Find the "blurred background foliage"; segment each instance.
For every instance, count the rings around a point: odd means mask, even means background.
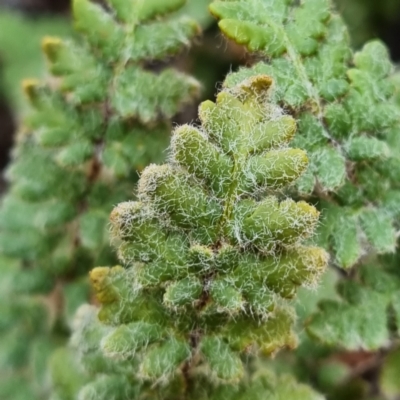
[[[18,122],[26,110],[20,82],[24,78],[42,78],[44,73],[44,60],[40,51],[41,38],[46,35],[59,36],[63,37],[72,35],[70,17],[69,0],[0,0],[0,169],[7,165],[9,152]],[[371,353],[365,352],[347,353],[325,348],[316,349],[304,333],[301,338],[301,346],[293,353],[284,354],[274,361],[274,368],[295,371],[301,380],[311,382],[323,392],[330,393],[329,400],[346,400],[371,399],[367,393],[374,393],[376,388],[380,387],[374,400],[387,399],[397,399],[400,392],[400,379],[396,376],[400,363],[400,352],[384,353]],[[215,21],[207,12],[207,6],[211,0],[188,0],[186,7],[181,13],[189,14],[202,24],[204,32],[201,42],[176,58],[166,61],[195,76],[203,85],[202,95],[199,101],[212,98],[227,72],[252,61],[242,49],[223,39],[218,30]],[[338,9],[349,25],[354,47],[359,48],[367,39],[380,38],[388,45],[393,61],[400,63],[400,0],[336,0]],[[336,274],[332,271],[325,276],[324,283],[318,292],[301,296],[299,300],[299,327],[303,319],[314,310],[322,292],[325,297],[335,298],[334,286],[337,280]],[[185,123],[196,119],[197,104],[189,107],[175,118],[175,122]],[[5,185],[0,181],[0,191]],[[156,69],[158,65],[149,66]]]
[[[338,10],[344,17],[349,27],[354,46],[358,48],[366,41],[373,38],[381,38],[390,48],[392,57],[396,60],[400,60],[400,43],[398,39],[400,31],[400,0],[335,0]]]
[[[34,18],[9,9],[0,9],[0,53],[2,70],[0,84],[0,91],[7,100],[14,113],[19,113],[23,111],[25,107],[23,95],[19,84],[25,77],[30,76],[34,78],[39,78],[43,77],[44,69],[44,60],[39,50],[42,37],[46,35],[53,35],[63,37],[69,37],[72,33],[69,21],[66,17],[56,15],[52,16],[48,15],[39,15]]]
[[[41,39],[44,35],[52,35],[64,37],[72,34],[70,23],[70,0],[0,0],[0,169],[6,165],[16,123],[26,109],[19,81],[26,77],[39,78],[44,75],[44,60],[39,50]],[[202,100],[213,96],[217,87],[227,72],[249,62],[248,57],[241,48],[225,41],[219,33],[215,22],[206,9],[211,0],[188,0],[186,7],[179,12],[195,17],[205,30],[202,41],[188,52],[169,62],[175,63],[178,67],[191,73],[203,84]],[[392,57],[395,62],[400,60],[400,0],[335,0],[339,11],[344,17],[349,26],[354,46],[358,49],[367,39],[380,38],[389,46]],[[196,118],[197,104],[178,116],[177,122],[186,122]]]

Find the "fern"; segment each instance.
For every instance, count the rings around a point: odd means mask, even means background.
[[[249,69],[243,69],[226,80],[227,88],[257,73],[266,73],[276,79],[277,87],[273,101],[282,104],[299,122],[299,131],[295,144],[307,150],[312,160],[307,172],[298,183],[298,191],[304,195],[312,195],[330,202],[320,206],[323,211],[319,243],[332,252],[336,264],[343,268],[350,268],[358,262],[361,256],[369,252],[371,248],[378,253],[394,252],[396,242],[395,230],[392,220],[397,217],[397,211],[392,208],[399,195],[397,190],[398,162],[396,144],[399,125],[399,109],[395,102],[396,89],[391,80],[392,67],[386,48],[378,41],[369,42],[359,53],[353,53],[350,47],[346,28],[340,18],[332,12],[330,2],[326,0],[304,0],[300,4],[290,1],[240,1],[218,0],[210,6],[211,12],[220,19],[219,26],[224,34],[265,59]]]
[[[332,13],[330,1],[306,0],[300,2],[256,1],[219,1],[213,3],[209,9],[220,19],[219,25],[223,33],[263,59],[251,68],[244,68],[228,77],[224,87],[231,87],[260,73],[269,74],[278,82],[272,102],[282,105],[300,124],[294,144],[307,150],[311,161],[309,169],[297,183],[297,196],[306,197],[317,204],[322,213],[316,242],[330,252],[334,265],[347,269],[354,267],[347,279],[340,280],[336,288],[340,298],[322,299],[317,309],[305,318],[306,329],[311,339],[304,338],[295,363],[303,371],[299,374],[304,378],[304,369],[309,369],[310,378],[317,374],[321,390],[326,391],[334,398],[366,398],[367,388],[356,381],[350,370],[343,363],[331,364],[335,349],[376,352],[372,357],[379,359],[383,351],[388,353],[380,376],[381,392],[390,399],[399,393],[395,378],[398,374],[398,343],[400,320],[398,294],[399,289],[398,256],[377,256],[396,252],[397,233],[399,218],[398,204],[399,148],[398,135],[400,119],[398,76],[383,44],[378,41],[369,42],[358,52],[354,53],[349,46],[347,31],[339,17]],[[326,348],[321,351],[321,342]]]
[[[198,34],[197,24],[181,14],[202,8],[203,1],[183,7],[184,0],[108,0],[103,7],[86,0],[74,0],[74,20],[83,40],[70,42],[48,36],[43,43],[52,78],[45,83],[27,80],[23,86],[34,111],[25,120],[8,174],[11,187],[0,208],[1,292],[0,307],[1,363],[0,398],[49,397],[56,400],[163,399],[167,400],[324,399],[313,388],[333,399],[355,398],[371,400],[352,358],[368,360],[376,375],[381,397],[394,398],[400,393],[398,384],[400,319],[398,256],[396,246],[399,212],[399,164],[400,82],[383,44],[373,40],[356,53],[350,47],[347,29],[328,0],[215,0],[209,8],[226,36],[246,48],[259,61],[228,75],[215,99],[200,104],[198,125],[185,125],[174,128],[166,164],[147,164],[161,161],[170,128],[168,120],[198,93],[199,85],[192,77],[163,66]],[[121,266],[104,267],[118,263],[109,242],[108,216],[113,204],[118,204],[111,213],[111,237]],[[318,286],[330,258],[333,267]],[[95,296],[91,297],[85,275],[89,274]],[[204,27],[209,23],[203,14],[197,15]],[[71,328],[70,347],[63,346]],[[131,202],[131,186],[138,183]]]
[[[295,346],[297,340],[292,330],[294,311],[289,304],[298,287],[315,285],[327,262],[327,254],[320,248],[303,246],[301,242],[312,234],[318,219],[318,211],[306,203],[282,198],[280,190],[300,177],[309,162],[303,150],[287,148],[296,130],[295,120],[267,101],[271,78],[261,75],[245,81],[240,85],[219,93],[216,102],[206,101],[200,107],[199,112],[203,127],[181,126],[174,131],[171,144],[170,163],[163,165],[151,165],[142,172],[138,187],[138,201],[122,203],[113,210],[111,217],[113,235],[117,241],[119,258],[128,267],[96,268],[90,274],[98,299],[102,305],[97,318],[105,324],[103,337],[85,334],[96,328],[84,322],[78,330],[83,333],[76,342],[84,364],[99,374],[103,372],[101,363],[91,357],[91,349],[102,358],[119,360],[121,367],[128,360],[125,375],[132,374],[131,369],[136,367],[136,376],[143,380],[127,382],[123,393],[156,393],[163,398],[172,398],[169,393],[181,393],[182,398],[219,398],[213,387],[213,380],[229,383],[238,382],[246,373],[240,356],[242,352],[273,354],[281,348]],[[82,399],[106,398],[100,389],[103,381],[99,378],[83,388],[80,395]],[[259,397],[263,395],[263,382],[257,380],[256,388],[245,388]],[[81,320],[87,320],[95,312],[89,308]],[[116,372],[109,382],[126,379]],[[236,390],[228,385],[223,389],[229,393]],[[154,390],[153,382],[161,383]]]
[[[198,93],[199,85],[194,79],[169,67],[157,73],[146,67],[146,63],[174,55],[190,43],[200,30],[193,20],[183,17],[163,18],[183,5],[183,1],[171,0],[162,2],[132,2],[110,1],[107,10],[87,0],[76,0],[73,5],[76,29],[81,33],[81,40],[69,41],[48,37],[43,40],[43,50],[47,58],[52,78],[44,83],[26,79],[24,89],[32,109],[22,126],[7,175],[11,187],[1,204],[0,214],[1,288],[1,380],[5,382],[18,373],[30,385],[26,390],[31,395],[45,396],[48,389],[46,363],[52,349],[65,339],[74,310],[90,296],[85,277],[88,270],[99,264],[116,262],[108,238],[108,215],[113,205],[128,197],[138,171],[151,161],[161,160],[168,140],[169,118]],[[25,389],[16,384],[12,394],[5,392],[0,397],[23,396]]]
[[[384,270],[376,262],[370,265],[364,265],[359,269],[358,274],[353,280],[340,282],[338,287],[341,297],[341,301],[325,300],[319,303],[320,311],[311,317],[307,324],[307,329],[310,335],[328,344],[343,347],[350,350],[364,349],[369,350],[376,350],[389,346],[391,342],[400,331],[400,312],[398,297],[398,292],[400,288],[400,282],[399,277]],[[392,323],[388,322],[393,319]]]

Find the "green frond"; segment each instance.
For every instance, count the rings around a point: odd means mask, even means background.
[[[246,372],[240,355],[245,351],[254,354],[273,354],[283,347],[294,348],[297,342],[293,329],[295,314],[288,300],[296,296],[297,287],[314,287],[327,264],[328,257],[323,249],[302,245],[303,241],[312,235],[318,220],[319,212],[307,202],[281,198],[278,190],[293,183],[305,171],[308,161],[305,151],[287,148],[296,130],[296,122],[270,103],[268,91],[273,81],[267,76],[260,75],[219,93],[215,103],[207,101],[200,106],[202,126],[197,128],[187,125],[176,128],[171,139],[170,163],[162,165],[150,165],[143,171],[138,184],[139,201],[121,203],[111,212],[112,233],[116,241],[120,258],[128,268],[96,268],[91,273],[92,284],[102,305],[98,317],[113,330],[102,342],[104,356],[125,360],[135,358],[139,363],[137,375],[145,377],[142,390],[146,391],[146,385],[161,382],[167,385],[177,379],[177,387],[184,388],[187,373],[194,374],[191,379],[201,379],[196,372],[184,372],[207,368],[213,381],[239,382]]]
[[[385,46],[380,41],[370,41],[357,53],[351,49],[346,26],[335,12],[329,0],[278,1],[272,0],[215,0],[209,7],[211,12],[219,21],[219,26],[223,34],[263,60],[248,68],[243,68],[227,77],[225,87],[232,87],[249,78],[261,73],[271,75],[276,83],[272,101],[283,105],[295,119],[299,120],[298,131],[294,144],[307,151],[310,161],[307,172],[297,183],[298,193],[303,196],[321,197],[321,192],[330,195],[333,204],[340,203],[345,215],[352,215],[351,219],[359,219],[359,214],[379,215],[376,220],[390,219],[390,212],[387,208],[384,194],[390,187],[398,187],[396,180],[385,171],[387,164],[398,164],[398,143],[393,144],[390,132],[399,130],[400,110],[395,101],[395,89],[392,76],[394,69]],[[372,246],[380,252],[390,252],[394,250],[395,230],[382,222],[384,226],[373,233],[369,232],[369,223],[357,223],[357,233],[367,236],[367,242],[351,237],[355,247],[346,251],[337,242],[339,234],[333,228],[324,248],[333,253],[340,267],[349,268]],[[343,256],[342,251],[349,253]]]
[[[75,0],[73,4],[74,25],[80,38],[67,40],[49,36],[43,39],[42,49],[47,60],[50,78],[43,82],[27,78],[23,83],[23,89],[31,109],[22,124],[6,175],[10,185],[0,207],[0,253],[16,261],[17,266],[8,271],[11,287],[0,295],[6,321],[0,327],[1,342],[16,344],[3,351],[12,368],[10,374],[23,374],[33,398],[47,396],[50,380],[35,376],[32,343],[49,341],[40,361],[45,376],[47,360],[55,343],[65,344],[74,312],[80,304],[89,301],[89,293],[85,277],[88,271],[98,265],[114,264],[117,260],[109,244],[109,215],[113,206],[130,196],[132,183],[137,179],[138,172],[151,162],[162,161],[168,142],[169,120],[198,95],[201,86],[195,79],[171,67],[155,71],[147,67],[148,63],[174,56],[190,45],[200,29],[193,19],[170,14],[183,6],[184,1],[112,1],[106,6],[87,0]],[[62,398],[77,391],[87,382],[63,370],[62,361],[55,360],[54,367],[55,390]],[[55,359],[64,357],[61,349]],[[86,388],[85,395],[90,397],[91,389]],[[41,330],[32,329],[36,320],[37,325]],[[101,317],[107,319],[107,311]],[[5,367],[0,365],[1,375]]]

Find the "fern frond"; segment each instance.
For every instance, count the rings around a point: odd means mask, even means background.
[[[99,343],[104,356],[119,360],[133,360],[139,364],[137,375],[144,379],[144,394],[148,385],[155,381],[170,387],[173,381],[177,391],[186,390],[187,395],[196,399],[195,384],[200,378],[209,381],[238,382],[246,373],[240,355],[245,352],[272,354],[284,347],[294,347],[297,341],[293,331],[294,312],[290,302],[299,286],[315,286],[328,261],[324,250],[302,244],[314,231],[319,214],[313,206],[281,197],[280,190],[299,178],[309,162],[304,150],[287,148],[296,130],[296,122],[278,107],[269,102],[269,91],[272,81],[268,76],[260,75],[219,93],[216,102],[206,101],[199,108],[202,127],[184,125],[174,130],[169,164],[148,166],[141,175],[138,187],[138,201],[120,203],[110,215],[120,259],[128,267],[96,268],[90,273],[93,286],[102,305],[98,317],[111,331]],[[208,372],[204,376],[196,370]]]
[[[200,86],[193,78],[170,67],[152,71],[148,64],[174,55],[190,44],[199,31],[196,21],[188,18],[169,16],[183,5],[184,1],[109,1],[106,8],[87,0],[75,0],[73,4],[75,25],[81,39],[68,41],[53,37],[43,38],[43,50],[48,62],[51,78],[44,82],[25,80],[23,86],[32,110],[22,125],[7,174],[11,186],[0,207],[0,252],[4,258],[1,269],[7,271],[12,288],[1,294],[6,299],[6,318],[0,328],[9,359],[15,357],[16,372],[23,370],[33,396],[48,389],[48,380],[44,373],[35,381],[30,343],[44,342],[43,366],[56,341],[61,326],[64,340],[76,307],[89,299],[89,288],[83,277],[94,265],[116,263],[109,244],[108,217],[113,205],[127,198],[138,173],[147,163],[161,160],[168,141],[169,119],[198,94]],[[37,306],[48,316],[39,318],[31,309]],[[40,332],[33,328],[37,320],[43,321]]]
[[[394,139],[399,128],[400,110],[395,101],[395,87],[392,82],[392,74],[394,69],[385,46],[377,40],[365,45],[361,51],[354,53],[350,47],[347,30],[339,16],[335,14],[330,0],[276,1],[215,0],[210,7],[211,12],[218,18],[221,31],[229,38],[240,44],[263,59],[251,68],[244,68],[233,74],[226,80],[226,86],[230,87],[252,76],[262,73],[272,76],[277,83],[273,101],[282,105],[299,123],[299,130],[294,144],[307,150],[311,160],[308,170],[298,182],[298,190],[301,195],[323,197],[329,195],[332,205],[322,214],[328,222],[336,217],[338,209],[341,215],[340,224],[352,238],[351,243],[346,243],[346,250],[338,241],[339,231],[325,223],[320,226],[325,230],[321,235],[327,240],[322,244],[335,255],[335,262],[343,268],[351,268],[371,247],[378,253],[393,252],[395,247],[395,230],[390,224],[393,214],[387,203],[387,191],[391,190],[391,197],[397,192],[397,183],[389,169],[398,169],[397,144]]]

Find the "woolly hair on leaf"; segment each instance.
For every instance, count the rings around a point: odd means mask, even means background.
[[[329,259],[324,249],[304,245],[304,241],[312,236],[318,222],[319,212],[306,202],[283,197],[283,189],[289,186],[305,172],[309,161],[305,151],[288,147],[296,129],[296,121],[270,102],[272,78],[260,74],[218,94],[215,103],[207,101],[200,105],[201,127],[185,125],[175,129],[171,140],[169,163],[162,165],[151,164],[142,172],[138,186],[138,200],[119,204],[111,214],[112,237],[125,268],[95,268],[90,275],[101,306],[98,317],[111,331],[102,341],[103,356],[121,359],[135,358],[139,363],[137,374],[150,384],[155,384],[159,393],[172,382],[195,398],[194,384],[202,379],[210,386],[215,381],[237,383],[245,376],[242,354],[274,354],[283,347],[294,348],[297,342],[293,329],[295,313],[290,300],[295,297],[297,288],[315,286]],[[143,335],[148,332],[147,341]]]
[[[398,99],[399,85],[387,48],[377,40],[367,43],[359,52],[353,52],[350,46],[346,27],[333,10],[331,2],[326,0],[314,0],[279,2],[215,0],[210,6],[211,12],[220,20],[219,25],[225,36],[244,46],[263,60],[248,68],[243,68],[228,76],[224,87],[232,87],[260,73],[270,74],[277,82],[273,102],[283,105],[298,122],[298,131],[292,145],[306,149],[310,159],[308,170],[296,181],[297,196],[314,200],[321,212],[321,222],[317,229],[316,242],[332,254],[332,262],[337,266],[351,271],[351,278],[338,286],[341,301],[324,300],[307,322],[307,331],[311,339],[332,347],[338,347],[353,351],[364,350],[373,351],[390,346],[396,334],[398,309],[392,285],[398,278],[395,268],[386,260],[395,257],[399,219],[399,209],[397,205],[400,195],[398,182],[399,172],[399,131],[400,111]],[[387,275],[385,287],[377,289],[364,282],[365,260],[376,264],[376,276]],[[286,282],[276,281],[273,275],[265,279],[276,282],[283,295],[290,296],[293,288]],[[356,266],[360,269],[359,273],[351,269]],[[353,292],[356,299],[345,294]],[[383,253],[388,257],[381,260]]]
[[[162,59],[180,52],[182,48],[189,45],[195,36],[199,34],[199,28],[195,21],[184,17],[160,20],[154,19],[180,7],[182,2],[164,8],[159,2],[148,8],[143,1],[136,5],[132,2],[127,2],[126,9],[130,9],[129,15],[123,10],[123,19],[117,19],[121,14],[121,10],[114,10],[114,1],[109,2],[110,12],[89,0],[74,0],[73,11],[76,29],[86,38],[86,47],[54,38],[46,38],[43,43],[43,49],[49,61],[51,71],[62,78],[61,88],[71,94],[75,102],[84,104],[95,101],[103,101],[107,98],[114,113],[123,118],[134,118],[148,124],[158,119],[159,113],[166,117],[170,117],[177,113],[181,107],[198,94],[199,84],[191,77],[168,68],[158,74],[145,71],[141,64],[144,60],[148,61]],[[107,89],[112,81],[112,91]],[[103,63],[98,62],[97,52]],[[158,14],[160,7],[164,10]]]
[[[45,364],[53,348],[66,342],[74,311],[80,302],[89,301],[90,293],[84,281],[87,271],[98,265],[114,265],[117,260],[109,245],[108,216],[112,207],[130,196],[132,183],[146,164],[163,161],[169,138],[170,119],[199,94],[200,84],[192,77],[170,66],[151,71],[146,67],[149,63],[175,56],[190,45],[199,33],[199,26],[193,19],[175,14],[184,5],[182,0],[148,1],[107,1],[103,4],[88,0],[73,0],[73,26],[80,37],[68,39],[45,37],[42,42],[42,49],[46,58],[50,77],[44,82],[28,79],[23,82],[23,88],[31,109],[21,125],[6,176],[9,182],[9,189],[0,206],[0,250],[2,258],[9,257],[11,265],[18,264],[4,275],[11,275],[9,293],[1,295],[5,314],[10,316],[0,334],[6,345],[0,349],[0,358],[9,361],[10,368],[1,364],[0,373],[24,380],[23,388],[16,384],[12,396],[28,391],[33,398],[47,396],[50,391]],[[68,365],[55,360],[54,397],[63,396],[63,387],[73,396],[84,383],[63,369]],[[117,318],[113,314],[117,306],[111,303],[108,310],[102,312],[101,318],[119,322],[129,320],[131,313],[128,306]],[[43,322],[43,329],[36,329],[29,315],[38,298],[46,307],[36,307],[46,314],[36,320]],[[100,284],[105,279],[121,286],[117,271],[105,278],[104,274],[96,274]],[[102,390],[103,386],[97,382],[94,387],[86,389],[84,397]],[[122,285],[113,295],[116,302],[124,293]],[[142,246],[141,254],[154,253],[147,243]],[[40,362],[43,372],[37,373],[35,365]],[[26,323],[17,323],[19,313]],[[176,239],[175,248],[183,246]],[[107,362],[99,362],[104,368]]]
[[[339,203],[343,214],[353,216],[347,221],[343,221],[349,231],[358,232],[345,249],[338,242],[338,232],[330,227],[318,235],[327,237],[321,245],[332,254],[336,264],[345,269],[352,267],[372,248],[381,254],[394,252],[396,239],[393,218],[397,218],[386,201],[385,194],[389,188],[398,192],[397,178],[393,172],[399,162],[398,157],[399,142],[389,134],[400,129],[400,111],[396,98],[394,67],[385,46],[377,40],[369,42],[359,52],[354,52],[350,45],[348,30],[341,19],[335,12],[331,0],[277,1],[247,0],[214,0],[209,7],[212,14],[218,19],[221,32],[229,39],[243,46],[261,60],[249,68],[242,68],[227,77],[224,87],[231,88],[258,74],[267,74],[274,78],[277,84],[272,99],[273,104],[281,104],[298,123],[298,132],[292,144],[306,150],[311,162],[307,171],[295,184],[298,194],[305,198],[315,197],[315,201],[330,199],[331,204],[327,212],[321,207],[323,219],[333,219],[326,214]],[[281,177],[268,174],[268,163],[276,160],[255,159],[252,166],[255,170],[256,179],[279,185]],[[382,226],[372,236],[369,230],[369,222],[365,222],[372,214],[377,215],[376,223]]]

